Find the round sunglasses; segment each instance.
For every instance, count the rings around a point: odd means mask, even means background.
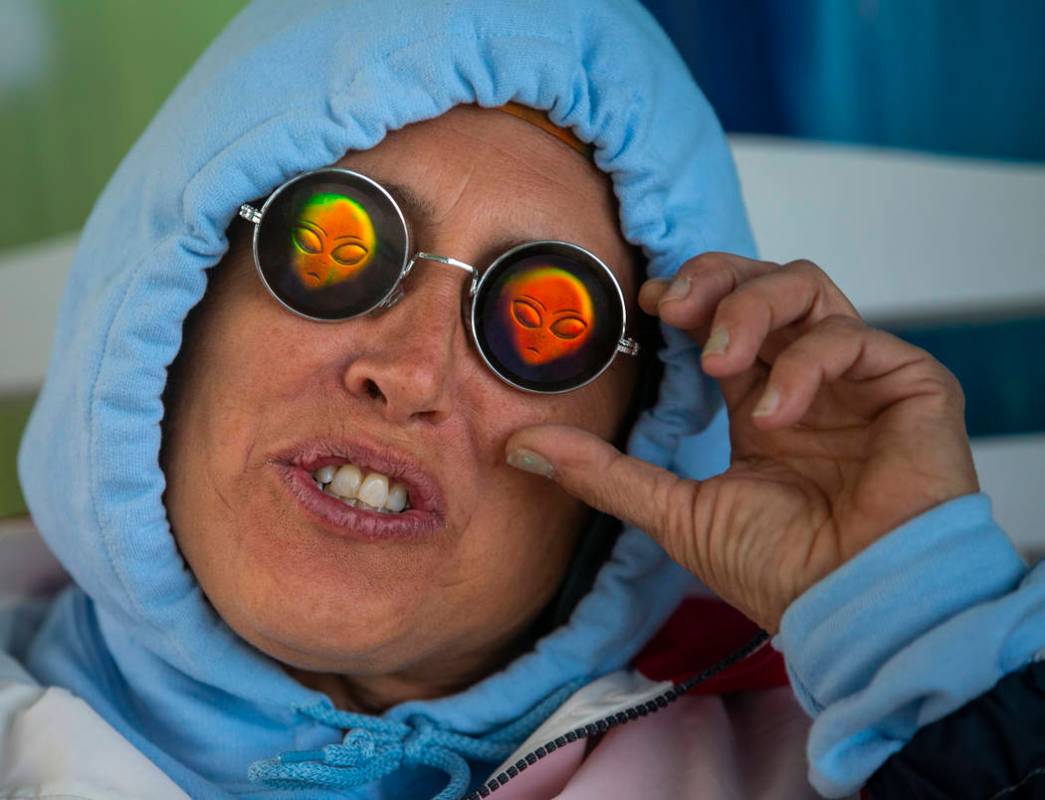
[[[470,276],[465,317],[474,344],[487,366],[503,381],[523,391],[553,394],[575,390],[593,381],[609,367],[618,353],[637,355],[640,345],[626,336],[626,307],[620,284],[608,266],[586,248],[565,241],[539,240],[516,245],[500,255],[484,270],[440,254],[411,251],[409,231],[404,214],[390,193],[376,181],[358,172],[340,168],[326,168],[298,175],[276,188],[259,209],[244,203],[238,214],[254,224],[253,251],[258,276],[273,297],[289,311],[313,321],[342,321],[388,309],[404,296],[402,284],[418,260],[426,260],[466,271]]]

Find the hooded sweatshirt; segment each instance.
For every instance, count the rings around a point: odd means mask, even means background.
[[[319,777],[305,797],[429,797],[447,782],[432,745],[415,762],[349,788],[323,789],[322,747],[347,742],[344,722],[323,694],[306,688],[237,636],[214,612],[177,549],[162,500],[165,482],[159,461],[166,375],[181,346],[183,320],[205,293],[207,272],[229,248],[225,232],[242,203],[265,196],[289,178],[377,144],[389,132],[468,102],[493,108],[511,101],[546,112],[550,120],[593,146],[595,164],[613,180],[624,239],[643,248],[649,276],[668,276],[691,256],[711,249],[755,256],[731,156],[717,120],[663,31],[643,8],[631,0],[530,0],[515,2],[396,0],[372,3],[320,0],[301,5],[259,0],[238,15],[194,65],[120,165],[86,222],[63,298],[48,374],[19,453],[19,474],[30,511],[45,540],[75,581],[54,603],[19,655],[32,680],[72,691],[191,797],[293,797],[302,793],[261,779],[282,763],[305,764]],[[991,519],[986,498],[972,496],[936,508],[886,537],[792,604],[772,645],[783,652],[798,701],[817,722],[810,740],[810,778],[819,790],[841,796],[852,791],[918,728],[986,689],[1045,642],[1038,630],[1012,644],[1007,635],[1041,594],[1016,593],[1025,569]],[[482,738],[507,728],[523,739],[564,701],[627,666],[699,584],[642,531],[627,527],[569,619],[506,667],[453,696],[398,704],[379,718],[387,726]],[[663,325],[663,375],[656,404],[641,415],[628,439],[628,452],[685,476],[705,478],[728,465],[728,431],[716,386],[699,369],[699,349],[687,335]],[[955,648],[966,627],[925,645],[927,634],[968,608],[1014,593],[994,645],[944,700],[939,695],[933,647]],[[906,609],[924,576],[927,540],[949,553],[938,574],[944,600]],[[496,771],[498,757],[466,752],[470,790]],[[715,633],[697,620],[684,635],[697,646]],[[969,557],[992,566],[970,576]],[[859,625],[840,624],[842,607]],[[918,688],[914,697],[904,691],[912,675]],[[917,650],[900,668],[895,655]],[[883,599],[882,581],[897,590]]]

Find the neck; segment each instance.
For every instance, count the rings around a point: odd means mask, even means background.
[[[464,688],[469,684],[460,682],[416,681],[407,676],[387,675],[362,678],[331,673],[316,673],[288,667],[287,671],[303,685],[327,695],[335,707],[341,710],[374,715],[379,715],[389,708],[410,700],[432,699],[452,694]]]
[[[362,676],[310,671],[284,664],[284,669],[304,686],[327,695],[337,709],[377,716],[393,706],[407,701],[435,699],[460,692],[507,665],[511,661],[531,648],[538,637],[544,632],[546,614],[542,615],[522,633],[493,649],[487,649],[480,657],[473,654],[456,658],[444,656],[426,660],[423,664],[414,664],[407,670],[392,673]]]

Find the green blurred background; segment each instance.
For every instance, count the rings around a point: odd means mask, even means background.
[[[167,96],[205,47],[245,4],[245,0],[147,0],[0,0],[0,153],[0,186],[18,190],[0,192],[0,251],[45,240],[57,234],[78,231],[111,174]],[[0,518],[25,512],[15,472],[15,453],[32,401],[32,393],[19,392],[13,396],[0,394]]]
[[[32,242],[79,228],[110,175],[163,101],[208,43],[245,3],[241,0],[210,0],[203,2],[108,0],[0,0],[0,97],[0,185],[19,189],[0,193],[0,249]]]

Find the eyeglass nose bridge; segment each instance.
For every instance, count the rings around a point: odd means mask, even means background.
[[[474,296],[478,285],[478,270],[473,266],[456,259],[438,254],[419,251],[409,260],[394,288],[387,298],[375,307],[375,311],[384,311],[396,304],[405,294],[403,283],[418,260],[426,260],[463,270],[470,275],[468,295],[470,301]]]

